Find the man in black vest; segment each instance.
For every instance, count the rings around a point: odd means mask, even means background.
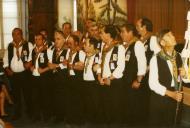
[[[84,65],[85,55],[84,51],[78,49],[79,43],[79,37],[75,36],[76,35],[71,35],[68,40],[68,44],[69,48],[66,56],[67,62],[68,77],[69,83],[68,82],[69,95],[68,95],[70,99],[68,100],[70,100],[69,104],[70,108],[68,108],[68,112],[69,112],[67,115],[68,119],[68,123],[81,124],[85,123],[84,122],[84,114],[83,116],[84,109],[83,105],[85,105],[81,102],[82,98],[82,94],[83,76],[83,71]]]
[[[121,37],[123,41],[123,44],[126,50],[125,55],[125,67],[123,79],[123,89],[124,107],[123,105],[124,122],[131,126],[135,126],[142,125],[142,121],[144,121],[141,114],[143,110],[141,100],[142,102],[142,87],[141,82],[146,72],[146,64],[145,49],[142,42],[138,40],[137,35],[137,31],[134,25],[132,24],[126,24],[121,27]]]
[[[106,25],[102,30],[100,35],[102,39],[102,41],[106,43],[105,44],[103,49],[101,67],[101,72],[98,76],[98,79],[101,85],[102,85],[101,90],[102,90],[101,95],[102,95],[101,102],[104,115],[105,119],[104,118],[105,123],[108,123],[117,124],[121,122],[121,106],[122,108],[121,101],[121,96],[122,78],[125,65],[125,48],[121,45],[119,45],[117,41],[116,43],[117,32],[116,27],[112,25]]]
[[[28,103],[29,90],[28,88],[29,84],[27,83],[29,79],[28,71],[27,70],[29,69],[30,65],[29,61],[31,60],[31,52],[33,48],[32,44],[27,42],[23,39],[23,34],[21,29],[19,28],[14,28],[12,32],[13,41],[8,45],[8,49],[5,51],[4,62],[4,67],[6,72],[9,77],[12,88],[13,98],[14,96],[15,109],[14,118],[17,119],[21,116],[21,111],[22,109],[21,104],[22,94],[24,97],[25,103],[28,105],[27,101]],[[29,106],[26,106],[27,110],[28,109],[27,107]]]
[[[66,55],[68,51],[68,49],[64,47],[65,39],[62,31],[60,31],[56,30],[54,33],[55,44],[53,49],[52,50],[48,49],[48,57],[49,63],[48,65],[51,70],[52,74],[52,79],[54,87],[54,89],[53,89],[55,93],[53,94],[54,100],[54,113],[56,117],[56,122],[59,121],[64,121],[65,117],[66,108],[67,104],[67,98],[68,88],[67,90],[68,84],[68,77],[67,68]]]
[[[154,54],[156,54],[160,51],[160,47],[158,43],[157,44],[157,39],[155,35],[153,33],[153,25],[151,20],[145,17],[139,18],[136,24],[136,28],[140,36],[140,39],[144,45],[145,49],[145,53],[147,61],[147,72],[144,77],[141,84],[142,86],[142,90],[144,90],[144,95],[142,97],[142,107],[144,107],[144,117],[143,119],[147,118],[148,114],[148,109],[149,109],[147,105],[149,104],[150,90],[148,86],[149,69],[149,66],[150,60]]]
[[[30,69],[32,72],[32,82],[31,80],[32,86],[32,107],[33,105],[32,119],[35,121],[39,120],[44,119],[44,121],[48,120],[50,118],[52,110],[52,91],[52,85],[49,83],[52,81],[49,81],[51,77],[50,76],[48,64],[47,48],[45,44],[44,45],[45,39],[42,34],[36,34],[35,37],[35,47],[32,52],[32,65]]]
[[[152,90],[151,94],[150,107],[150,124],[153,126],[165,126],[170,127],[174,124],[176,109],[176,104],[177,102],[181,102],[182,98],[182,93],[180,89],[180,85],[179,83],[181,79],[179,79],[179,78],[184,76],[185,72],[183,68],[182,67],[182,62],[180,54],[175,51],[174,48],[176,44],[176,42],[175,38],[170,30],[166,29],[163,29],[159,34],[159,42],[162,48],[162,50],[155,56],[153,56],[150,62],[150,66],[149,85],[151,90]]]

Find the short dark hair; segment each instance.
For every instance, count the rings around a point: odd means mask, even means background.
[[[72,35],[69,36],[72,37],[75,42],[77,42],[77,46],[78,45],[80,40],[78,36],[72,34]]]
[[[64,37],[64,35],[62,31],[60,30],[55,30],[54,34],[55,33],[58,33]]]
[[[124,27],[128,32],[131,31],[132,31],[132,32],[134,36],[138,36],[138,33],[136,28],[134,24],[128,23],[123,25],[122,24],[122,29]]]
[[[23,32],[21,28],[14,28],[12,31],[12,35],[17,29],[21,34],[22,36],[23,34]]]
[[[117,36],[117,28],[113,25],[106,25],[104,28],[104,32],[107,33],[109,33],[111,37],[111,38],[115,39]]]
[[[66,22],[62,24],[62,27],[66,25],[67,23],[70,27],[71,29],[72,27],[72,26],[70,22]]]
[[[159,44],[160,42],[164,36],[166,34],[172,31],[169,29],[162,29],[158,34],[157,39]]]
[[[151,20],[145,17],[142,17],[141,20],[141,24],[142,26],[146,26],[146,30],[150,32],[154,31],[153,30],[153,25]]]
[[[34,35],[37,36],[41,36],[44,41],[45,39],[45,38],[43,34],[39,33],[38,33]]]
[[[89,43],[94,46],[95,50],[96,49],[99,42],[96,38],[92,37],[89,38]]]

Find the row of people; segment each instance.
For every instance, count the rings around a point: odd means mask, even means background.
[[[159,37],[159,45],[156,38],[152,33],[152,24],[150,20],[146,18],[140,18],[136,26],[129,24],[124,25],[119,29],[112,25],[106,25],[100,31],[96,30],[96,25],[89,26],[88,32],[82,38],[82,44],[76,33],[72,35],[69,31],[66,37],[62,31],[55,31],[54,37],[55,41],[54,46],[48,49],[47,48],[45,37],[41,33],[35,35],[35,45],[33,46],[29,43],[23,41],[22,30],[18,28],[13,29],[13,42],[9,44],[8,50],[5,52],[4,63],[4,67],[10,80],[12,87],[15,106],[16,117],[19,117],[21,113],[21,94],[25,95],[24,96],[28,112],[33,118],[38,120],[42,115],[45,120],[55,115],[58,120],[64,120],[69,123],[80,123],[84,121],[108,123],[125,123],[129,125],[145,125],[148,120],[149,111],[150,109],[150,122],[154,125],[172,125],[175,111],[175,100],[181,101],[182,97],[182,93],[177,91],[178,88],[177,79],[179,72],[183,77],[182,63],[179,55],[173,49],[176,43],[175,39],[170,30],[166,30],[162,31]],[[117,41],[120,35],[122,42]],[[149,99],[152,100],[149,106]],[[70,23],[65,25],[67,25],[71,27]],[[140,39],[137,37],[140,33]]]

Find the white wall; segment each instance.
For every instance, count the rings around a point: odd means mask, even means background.
[[[74,15],[73,17],[73,0],[58,0],[58,24],[61,29],[63,23],[66,22],[70,22],[72,25],[73,27],[73,21],[74,23],[73,19]]]

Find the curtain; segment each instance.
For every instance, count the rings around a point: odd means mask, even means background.
[[[134,22],[139,18],[144,16],[150,19],[153,23],[154,32],[156,33],[162,29],[167,28],[171,29],[175,36],[178,42],[184,42],[184,34],[187,27],[187,22],[186,17],[187,13],[190,3],[188,0],[129,0],[127,1],[128,9],[128,21],[130,22]]]
[[[127,15],[128,13],[127,17],[129,22],[132,23],[135,21],[135,16],[136,12],[134,11],[136,11],[135,6],[136,8],[136,0],[127,0]]]

